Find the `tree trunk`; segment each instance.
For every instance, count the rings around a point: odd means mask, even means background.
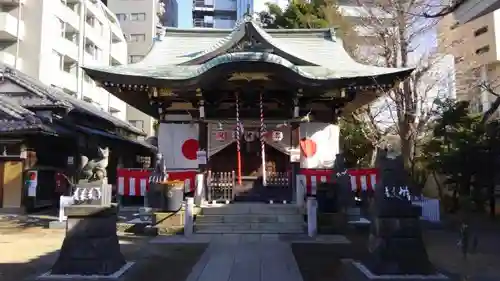
[[[438,190],[438,196],[441,201],[443,200],[443,188],[441,184],[442,183],[440,183],[435,171],[433,171],[432,174]]]
[[[377,151],[377,146],[374,146],[371,153],[370,166],[371,167],[375,167],[377,157],[378,149]]]
[[[401,138],[401,152],[405,167],[410,173],[411,169],[411,164],[413,153],[413,141],[414,140],[410,139]]]

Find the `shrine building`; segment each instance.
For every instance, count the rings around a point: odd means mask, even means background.
[[[173,175],[185,173],[206,175],[205,197],[209,200],[293,200],[293,190],[297,188],[300,171],[323,171],[332,167],[339,149],[339,135],[338,118],[372,102],[411,74],[412,69],[388,68],[360,64],[352,59],[344,48],[342,40],[336,35],[335,28],[321,29],[264,29],[250,17],[245,17],[232,30],[210,29],[187,29],[167,28],[157,39],[147,56],[138,63],[120,66],[101,67],[85,66],[85,71],[93,79],[120,99],[159,120],[158,147],[166,159],[167,170]],[[311,179],[306,177],[303,184],[310,190]],[[222,192],[221,185],[229,186],[229,193]],[[190,175],[191,190],[196,179]]]

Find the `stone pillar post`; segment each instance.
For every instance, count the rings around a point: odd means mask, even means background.
[[[199,124],[198,128],[199,132],[198,134],[199,142],[199,147],[200,155],[198,167],[199,171],[196,178],[195,186],[194,202],[197,206],[201,206],[205,192],[205,187],[208,156],[208,124],[205,120],[205,102],[203,98],[198,101],[199,117]],[[201,95],[201,91],[198,91],[198,95],[202,96]]]

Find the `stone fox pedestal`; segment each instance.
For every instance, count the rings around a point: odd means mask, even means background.
[[[369,247],[370,255],[365,261],[352,263],[367,279],[386,280],[442,280],[447,278],[436,273],[435,269],[429,260],[423,239],[419,220],[420,214],[420,207],[412,205],[409,184],[409,178],[404,166],[401,156],[390,155],[385,151],[380,153],[377,163],[381,176],[375,192],[374,218],[372,222],[368,248]]]
[[[123,255],[120,250],[119,241],[116,232],[117,210],[114,206],[107,206],[77,205],[64,208],[68,216],[66,237],[63,242],[58,259],[52,268],[50,275],[102,276],[109,276],[114,274],[124,268],[127,264]]]
[[[365,266],[373,273],[377,275],[431,275],[435,273],[435,269],[429,260],[422,237],[421,232],[419,218],[419,213],[420,209],[407,204],[398,199],[387,199],[386,205],[378,210],[378,214],[372,222],[369,240],[369,250],[371,254],[370,258],[364,261]]]

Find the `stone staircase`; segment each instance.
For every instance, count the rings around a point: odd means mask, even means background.
[[[285,234],[304,233],[304,220],[298,209],[295,205],[274,204],[254,203],[236,203],[233,204],[209,205],[202,207],[201,213],[196,216],[195,224],[194,228],[196,233],[214,234],[227,233],[248,233],[271,234]]]

